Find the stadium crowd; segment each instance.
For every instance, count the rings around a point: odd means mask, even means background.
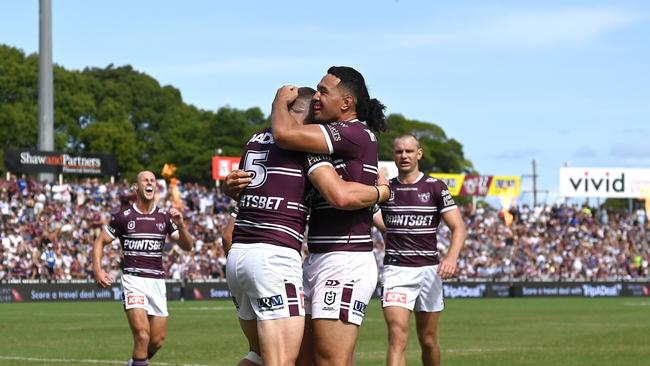
[[[644,210],[623,214],[613,213],[584,206],[544,205],[533,207],[523,206],[511,209],[515,219],[510,226],[506,226],[502,211],[489,207],[474,209],[469,205],[461,208],[468,230],[468,236],[460,257],[457,278],[461,280],[514,281],[597,281],[649,279],[650,229],[646,228],[647,216]],[[128,206],[134,198],[128,182],[111,184],[94,178],[60,184],[40,183],[32,178],[11,176],[8,180],[0,179],[0,281],[17,280],[61,280],[92,279],[91,244],[112,213]],[[187,222],[196,240],[192,253],[184,252],[171,242],[166,246],[165,267],[169,278],[191,280],[224,279],[226,259],[222,247],[221,232],[235,203],[212,188],[188,183],[179,187]],[[105,266],[110,265],[112,278],[119,277],[120,251],[119,242],[114,242],[104,256]],[[449,242],[449,230],[441,224],[438,247],[443,254]],[[375,254],[380,268],[383,256],[383,238],[375,231]],[[159,188],[161,197],[166,197],[166,185],[162,179]],[[171,199],[162,199],[159,206],[171,207]]]

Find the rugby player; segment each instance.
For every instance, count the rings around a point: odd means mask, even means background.
[[[393,140],[393,157],[398,169],[398,176],[389,182],[395,197],[381,205],[381,214],[375,214],[375,223],[386,236],[382,293],[383,312],[388,328],[389,347],[387,354],[387,366],[406,365],[405,349],[407,345],[410,314],[415,312],[417,334],[421,349],[421,361],[424,366],[439,366],[441,358],[437,331],[439,316],[444,307],[443,298],[442,280],[451,277],[456,272],[458,256],[466,236],[466,229],[459,211],[444,182],[424,175],[418,168],[423,152],[415,136],[404,133]],[[452,232],[450,248],[441,263],[437,247],[437,228],[442,218]]]
[[[364,209],[388,199],[390,192],[387,186],[364,185],[342,180],[333,167],[328,155],[317,155],[280,149],[275,143],[270,129],[264,129],[253,136],[247,144],[240,163],[241,169],[253,176],[240,175],[246,188],[243,192],[230,190],[234,179],[238,179],[237,172],[230,174],[225,186],[226,193],[239,201],[237,214],[226,268],[228,281],[238,312],[242,329],[249,341],[250,353],[238,365],[262,364],[266,365],[295,365],[303,334],[304,318],[302,263],[300,253],[309,207],[309,197],[312,192],[312,184],[330,204],[341,209]],[[300,88],[288,108],[289,117],[303,123],[309,121],[310,102],[315,90],[308,88]]]
[[[109,224],[105,226],[93,245],[93,265],[95,281],[99,287],[105,288],[110,286],[113,280],[102,268],[103,247],[116,239],[120,240],[122,252],[122,287],[124,307],[133,337],[132,359],[126,365],[139,366],[147,366],[149,361],[163,345],[167,330],[167,320],[168,316],[165,281],[162,256],[165,240],[169,235],[183,249],[188,251],[192,249],[193,239],[186,226],[181,212],[174,208],[167,210],[155,206],[156,177],[151,171],[140,171],[137,176],[137,181],[133,186],[136,196],[136,201],[130,208],[113,215]]]
[[[367,209],[344,211],[332,205],[320,195],[312,206],[308,237],[309,254],[303,264],[305,294],[306,327],[299,359],[300,365],[351,365],[359,327],[365,314],[366,307],[376,286],[377,274],[370,231],[372,223],[372,213]],[[331,155],[331,163],[342,178],[347,181],[371,185],[377,180],[377,163],[378,153],[376,133],[386,130],[384,107],[377,99],[370,99],[364,78],[358,71],[349,67],[331,67],[319,83],[313,99],[314,121],[321,124],[303,125],[290,116],[288,105],[296,98],[296,86],[286,86],[279,89],[272,107],[272,125],[273,137],[279,146],[286,149]]]

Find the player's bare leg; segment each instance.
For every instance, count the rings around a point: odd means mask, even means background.
[[[411,311],[405,308],[397,306],[390,306],[383,308],[384,316],[388,329],[388,339],[387,366],[406,366],[406,361],[405,352],[408,340],[408,330]]]
[[[167,323],[168,319],[167,317],[153,316],[149,316],[150,338],[148,348],[148,358],[151,359],[162,346],[164,342],[166,336],[167,330]]]
[[[259,345],[257,329],[257,319],[250,320],[246,320],[239,318],[240,326],[249,343],[249,354],[238,363],[237,366],[258,366],[264,364],[258,360],[256,356],[259,356],[261,359],[261,353]]]
[[[424,366],[439,366],[441,363],[441,354],[437,329],[440,312],[415,312],[416,326],[418,337],[422,352],[422,362]]]
[[[332,366],[351,365],[353,361],[353,355],[358,333],[358,326],[354,324],[335,319],[312,319],[314,355],[315,365],[320,366]]]
[[[310,366],[314,365],[313,350],[313,334],[310,315],[306,315],[305,320],[304,331],[302,341],[300,348],[300,352],[295,366]]]
[[[258,336],[262,357],[266,366],[294,366],[298,356],[304,328],[304,317],[300,316],[294,316],[292,317],[269,320],[259,320],[257,323]]]
[[[150,338],[150,327],[146,309],[136,308],[126,310],[127,318],[132,332],[134,343],[132,357],[135,365],[135,360],[146,360],[148,357],[148,349]]]

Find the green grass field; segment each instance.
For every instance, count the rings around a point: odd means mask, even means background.
[[[650,299],[646,298],[554,298],[550,299],[496,299],[448,300],[439,325],[444,365],[650,365]],[[29,303],[0,305],[0,365],[123,365],[130,354],[131,337],[120,303],[92,302],[69,303]],[[246,344],[240,332],[232,304],[228,301],[205,301],[201,302],[170,302],[170,323],[166,343],[151,365],[199,365],[210,366],[233,365],[246,352]],[[361,329],[356,356],[357,365],[380,365],[384,363],[386,344],[386,330],[378,300],[368,305],[368,313]],[[417,339],[412,331],[407,355],[408,365],[420,365]]]

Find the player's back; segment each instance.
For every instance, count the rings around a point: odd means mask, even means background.
[[[242,193],[237,207],[238,212],[233,233],[233,243],[262,243],[276,245],[301,250],[308,211],[308,196],[313,189],[307,177],[311,162],[306,153],[280,149],[274,142],[270,129],[265,129],[253,135],[248,142],[242,155],[240,169],[253,173],[251,184]]]
[[[373,245],[370,234],[372,223],[372,213],[369,209],[351,210],[338,210],[329,205],[319,194],[314,201],[310,220],[308,242],[310,252],[319,253],[338,251],[372,251]],[[368,185],[375,185],[377,176],[377,162],[378,150],[376,138],[373,132],[362,122],[355,120],[348,122],[337,122],[322,126],[332,157],[334,167],[343,180],[356,182]]]

